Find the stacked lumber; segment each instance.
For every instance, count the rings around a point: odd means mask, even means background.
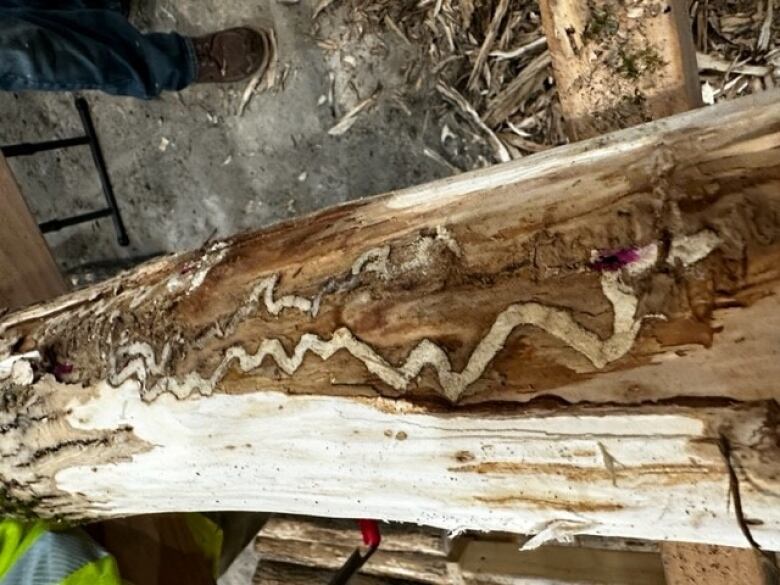
[[[517,536],[497,534],[484,535],[470,534],[449,540],[443,532],[414,526],[382,523],[383,544],[351,583],[359,585],[520,585],[534,581],[547,584],[566,583],[622,585],[664,585],[664,572],[658,548],[646,543],[611,542],[612,550],[596,539],[580,540],[577,546],[544,546],[535,550],[520,550],[524,539]],[[287,516],[273,518],[259,535],[255,545],[261,559],[254,580],[255,585],[299,584],[326,585],[333,574],[360,542],[360,535],[349,522]]]

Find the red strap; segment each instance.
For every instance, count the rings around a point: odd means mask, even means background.
[[[358,524],[361,530],[364,544],[372,548],[378,548],[381,542],[381,537],[379,523],[374,520],[360,519],[362,520],[358,520]]]

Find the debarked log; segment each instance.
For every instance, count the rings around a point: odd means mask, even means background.
[[[780,337],[780,105],[778,92],[768,92],[428,185],[349,204],[148,264],[113,280],[9,315],[0,322],[0,477],[7,511],[86,518],[180,510],[245,509],[341,517],[375,517],[444,527],[556,534],[564,531],[745,546],[729,497],[730,485],[721,440],[728,440],[742,493],[742,505],[757,539],[768,547],[780,545],[776,415]]]

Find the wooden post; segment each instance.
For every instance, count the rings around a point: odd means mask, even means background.
[[[748,585],[770,585],[771,581],[762,555],[754,550],[686,543],[663,543],[662,548],[662,555],[667,585],[733,585],[738,583]]]
[[[542,0],[540,4],[544,30],[547,37],[563,113],[572,140],[579,140],[689,110],[702,105],[695,51],[686,4],[683,0],[666,0],[659,2],[622,3],[615,0]]]
[[[780,547],[776,432],[780,271],[780,100],[769,92],[398,193],[347,205],[146,265],[110,281],[0,320],[0,392],[3,402],[0,472],[6,509],[92,519],[150,512],[220,509],[270,511],[339,517],[376,517],[453,529],[507,530],[550,537],[578,533],[746,545],[727,498],[729,478],[719,441],[729,439],[741,482],[744,515],[762,522],[752,528],[759,543]],[[539,397],[533,408],[519,404]]]
[[[4,157],[0,155],[0,309],[15,309],[58,296],[67,291],[67,286],[35,221],[31,215]]]

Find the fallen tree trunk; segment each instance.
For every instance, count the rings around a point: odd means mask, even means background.
[[[775,403],[778,393],[780,182],[780,106],[777,93],[766,93],[430,185],[348,205],[144,266],[112,281],[9,316],[0,325],[2,477],[5,507],[45,515],[94,518],[151,512],[206,509],[274,511],[343,517],[366,516],[455,527],[553,534],[572,532],[746,545],[728,502],[728,470],[718,445],[722,434],[733,446],[746,516],[763,522],[753,530],[766,545],[780,546]],[[539,397],[612,406],[535,409],[520,404]],[[664,399],[663,406],[636,405]]]

